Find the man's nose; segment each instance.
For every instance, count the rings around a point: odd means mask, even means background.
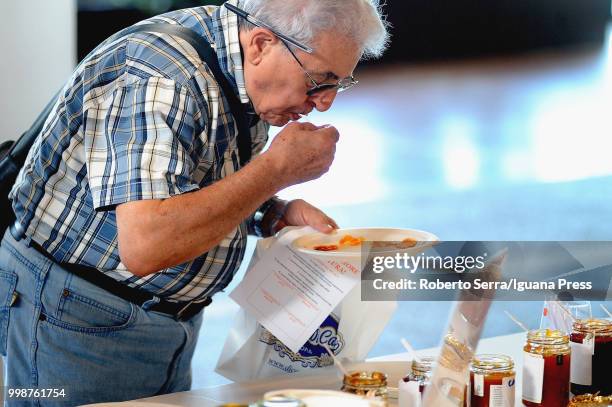
[[[311,96],[311,99],[314,104],[316,109],[321,112],[327,111],[332,105],[336,97],[337,93],[337,89],[330,89],[332,90],[327,90],[316,94]]]

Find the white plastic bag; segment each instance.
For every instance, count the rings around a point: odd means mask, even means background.
[[[315,373],[319,369],[333,365],[333,361],[321,344],[327,345],[339,359],[351,362],[363,361],[376,342],[397,307],[397,302],[391,301],[362,302],[360,296],[360,288],[359,283],[342,301],[314,333],[297,354],[291,351],[241,308],[238,312],[217,363],[215,371],[229,379],[238,382],[287,374],[302,374]],[[261,256],[263,252],[273,244],[276,238],[267,238],[259,241],[247,270],[247,274]],[[283,233],[293,228],[284,228]]]

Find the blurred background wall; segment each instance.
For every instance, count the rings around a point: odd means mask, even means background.
[[[411,0],[409,1],[387,1],[385,8],[393,25],[393,33],[397,43],[393,44],[385,58],[389,60],[414,61],[426,59],[446,59],[456,57],[472,57],[525,51],[590,43],[600,43],[604,40],[606,23],[610,13],[610,0],[593,0],[582,2],[571,0],[537,0],[525,1],[503,0]]]
[[[511,0],[419,0],[403,1],[392,0],[385,2],[384,9],[392,26],[393,40],[391,47],[379,63],[431,60],[504,53],[591,43],[600,43],[604,40],[606,25],[610,12],[610,0],[591,0],[584,2],[572,0],[536,0],[519,2]],[[79,9],[78,18],[79,25],[78,38],[79,57],[82,57],[99,42],[114,32],[137,21],[166,11],[205,4],[222,4],[220,0],[199,1],[195,0],[78,0]]]
[[[25,1],[0,1],[0,15],[2,19],[0,26],[0,101],[0,141],[15,138],[28,128],[31,123],[69,76],[76,63],[77,53],[76,43],[77,5],[74,0],[29,0]]]
[[[392,27],[393,44],[380,62],[375,65],[406,62],[418,62],[504,54],[588,44],[603,44],[610,13],[610,0],[591,0],[587,2],[578,2],[571,0],[546,0],[519,2],[508,0],[487,1],[481,0],[413,0],[408,2],[388,0],[385,9]],[[3,56],[0,66],[0,101],[5,117],[0,124],[0,139],[4,140],[23,130],[68,75],[75,64],[101,41],[118,30],[153,15],[176,9],[204,4],[221,4],[220,0],[204,2],[193,0],[56,0],[52,2],[41,0],[30,0],[22,2],[2,2],[0,9],[4,21],[0,28],[4,40],[0,42],[0,51]]]

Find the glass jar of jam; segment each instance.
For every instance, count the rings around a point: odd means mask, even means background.
[[[570,390],[575,395],[580,395],[588,393],[594,394],[598,393],[603,396],[612,395],[612,380],[610,376],[612,369],[612,321],[600,319],[579,319],[574,322],[570,337],[572,353],[571,359]]]
[[[417,382],[419,386],[419,392],[422,394],[425,388],[429,383],[435,362],[434,358],[430,356],[425,356],[427,357],[422,357],[418,360],[412,360],[411,371],[406,377],[402,378],[404,382]]]
[[[514,407],[515,403],[515,376],[514,363],[511,357],[504,355],[483,354],[474,356],[470,369],[470,407]]]
[[[588,394],[574,396],[567,407],[607,407],[612,405],[612,396],[603,396]]]
[[[387,375],[381,372],[373,371],[374,372],[360,371],[354,371],[344,376],[343,382],[342,391],[383,401],[386,403],[388,395],[387,380]]]
[[[565,406],[569,403],[570,354],[569,336],[565,335],[560,330],[541,329],[528,332],[527,341],[523,349],[524,362],[523,371],[522,401],[525,406],[532,407]]]

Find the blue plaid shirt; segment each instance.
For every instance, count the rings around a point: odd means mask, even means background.
[[[129,272],[119,258],[115,206],[126,202],[148,199],[162,199],[206,187],[240,169],[236,131],[231,113],[220,98],[219,88],[212,74],[187,42],[169,34],[137,33],[108,44],[85,61],[74,73],[64,88],[34,145],[10,195],[17,220],[17,227],[39,244],[59,262],[80,264],[93,267],[130,286],[139,287],[167,299],[185,301],[197,300],[213,294],[226,286],[239,266],[244,255],[250,219],[245,220],[216,247],[193,260],[144,277],[137,277]],[[217,52],[220,66],[234,87],[242,103],[250,103],[245,88],[237,17],[222,6],[185,9],[152,18],[146,22],[177,24],[190,28],[209,40]],[[261,121],[251,129],[253,155],[259,153],[267,141],[268,125]]]

